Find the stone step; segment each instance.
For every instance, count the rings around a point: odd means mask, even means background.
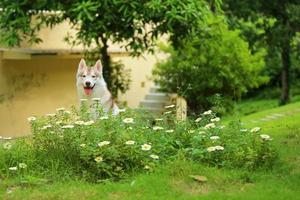
[[[150,88],[150,93],[160,93],[159,89],[161,88],[157,86],[154,86]]]
[[[163,93],[150,93],[146,95],[145,99],[148,100],[155,100],[167,102],[171,99],[170,98],[167,94]]]
[[[144,108],[151,108],[164,109],[164,106],[168,103],[164,101],[152,100],[144,100],[140,102],[140,106]]]

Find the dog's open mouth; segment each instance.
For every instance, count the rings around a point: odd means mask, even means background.
[[[84,87],[84,91],[86,95],[91,95],[91,94],[93,90],[94,86],[92,87]]]

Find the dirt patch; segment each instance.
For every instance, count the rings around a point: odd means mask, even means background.
[[[113,192],[108,195],[108,199],[117,200],[125,198],[123,197],[126,196],[126,193],[124,192]]]
[[[176,189],[174,190],[178,190],[181,192],[193,195],[206,194],[210,192],[211,190],[210,186],[208,184],[204,183],[200,183],[195,181],[191,182],[187,182],[183,180],[172,180],[171,183],[172,188]]]

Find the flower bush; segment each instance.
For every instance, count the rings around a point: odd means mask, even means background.
[[[272,145],[271,137],[265,134],[261,134],[259,126],[252,130],[244,129],[237,123],[232,123],[226,126],[220,124],[222,120],[211,111],[206,111],[196,119],[190,119],[186,121],[176,121],[174,106],[169,106],[164,114],[158,118],[151,114],[143,111],[128,109],[117,116],[106,115],[99,109],[98,118],[92,121],[87,106],[83,105],[80,110],[74,108],[68,111],[60,107],[55,114],[47,114],[42,117],[33,117],[27,118],[32,128],[32,137],[13,141],[1,140],[0,156],[1,154],[0,167],[1,173],[10,176],[33,174],[41,174],[47,177],[72,177],[76,176],[92,182],[109,178],[120,178],[124,176],[143,171],[151,172],[160,164],[182,158],[182,153],[186,158],[199,163],[221,167],[243,167],[249,169],[256,169],[262,167],[271,167],[277,155]]]

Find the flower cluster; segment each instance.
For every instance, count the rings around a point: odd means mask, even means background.
[[[99,112],[96,118],[90,111],[83,108],[67,110],[59,107],[54,114],[47,114],[41,117],[31,117],[27,119],[32,127],[33,135],[31,144],[31,152],[40,160],[29,162],[25,159],[18,159],[23,162],[8,162],[5,166],[11,176],[16,175],[20,172],[27,173],[31,169],[24,163],[42,163],[38,170],[51,171],[50,167],[54,165],[65,166],[69,171],[65,174],[82,172],[83,177],[93,181],[115,177],[120,177],[134,171],[146,170],[151,173],[158,165],[183,156],[193,161],[205,163],[212,166],[223,166],[238,167],[245,166],[252,169],[261,164],[257,160],[271,161],[275,156],[271,144],[271,136],[261,133],[261,128],[257,127],[248,130],[240,126],[222,125],[222,119],[211,110],[205,111],[194,119],[188,119],[182,123],[175,119],[175,105],[165,106],[166,112],[159,117],[155,117],[149,114],[128,109],[117,116],[113,116]],[[28,149],[26,148],[16,148],[18,144],[13,141],[5,141],[9,138],[0,137],[2,153],[11,153],[16,149]],[[93,99],[93,103],[98,103],[101,99]],[[55,174],[61,174],[58,169]],[[83,99],[82,104],[88,103]]]
[[[210,152],[219,151],[223,151],[224,149],[224,147],[217,145],[219,146],[212,146],[207,148],[207,151]]]

